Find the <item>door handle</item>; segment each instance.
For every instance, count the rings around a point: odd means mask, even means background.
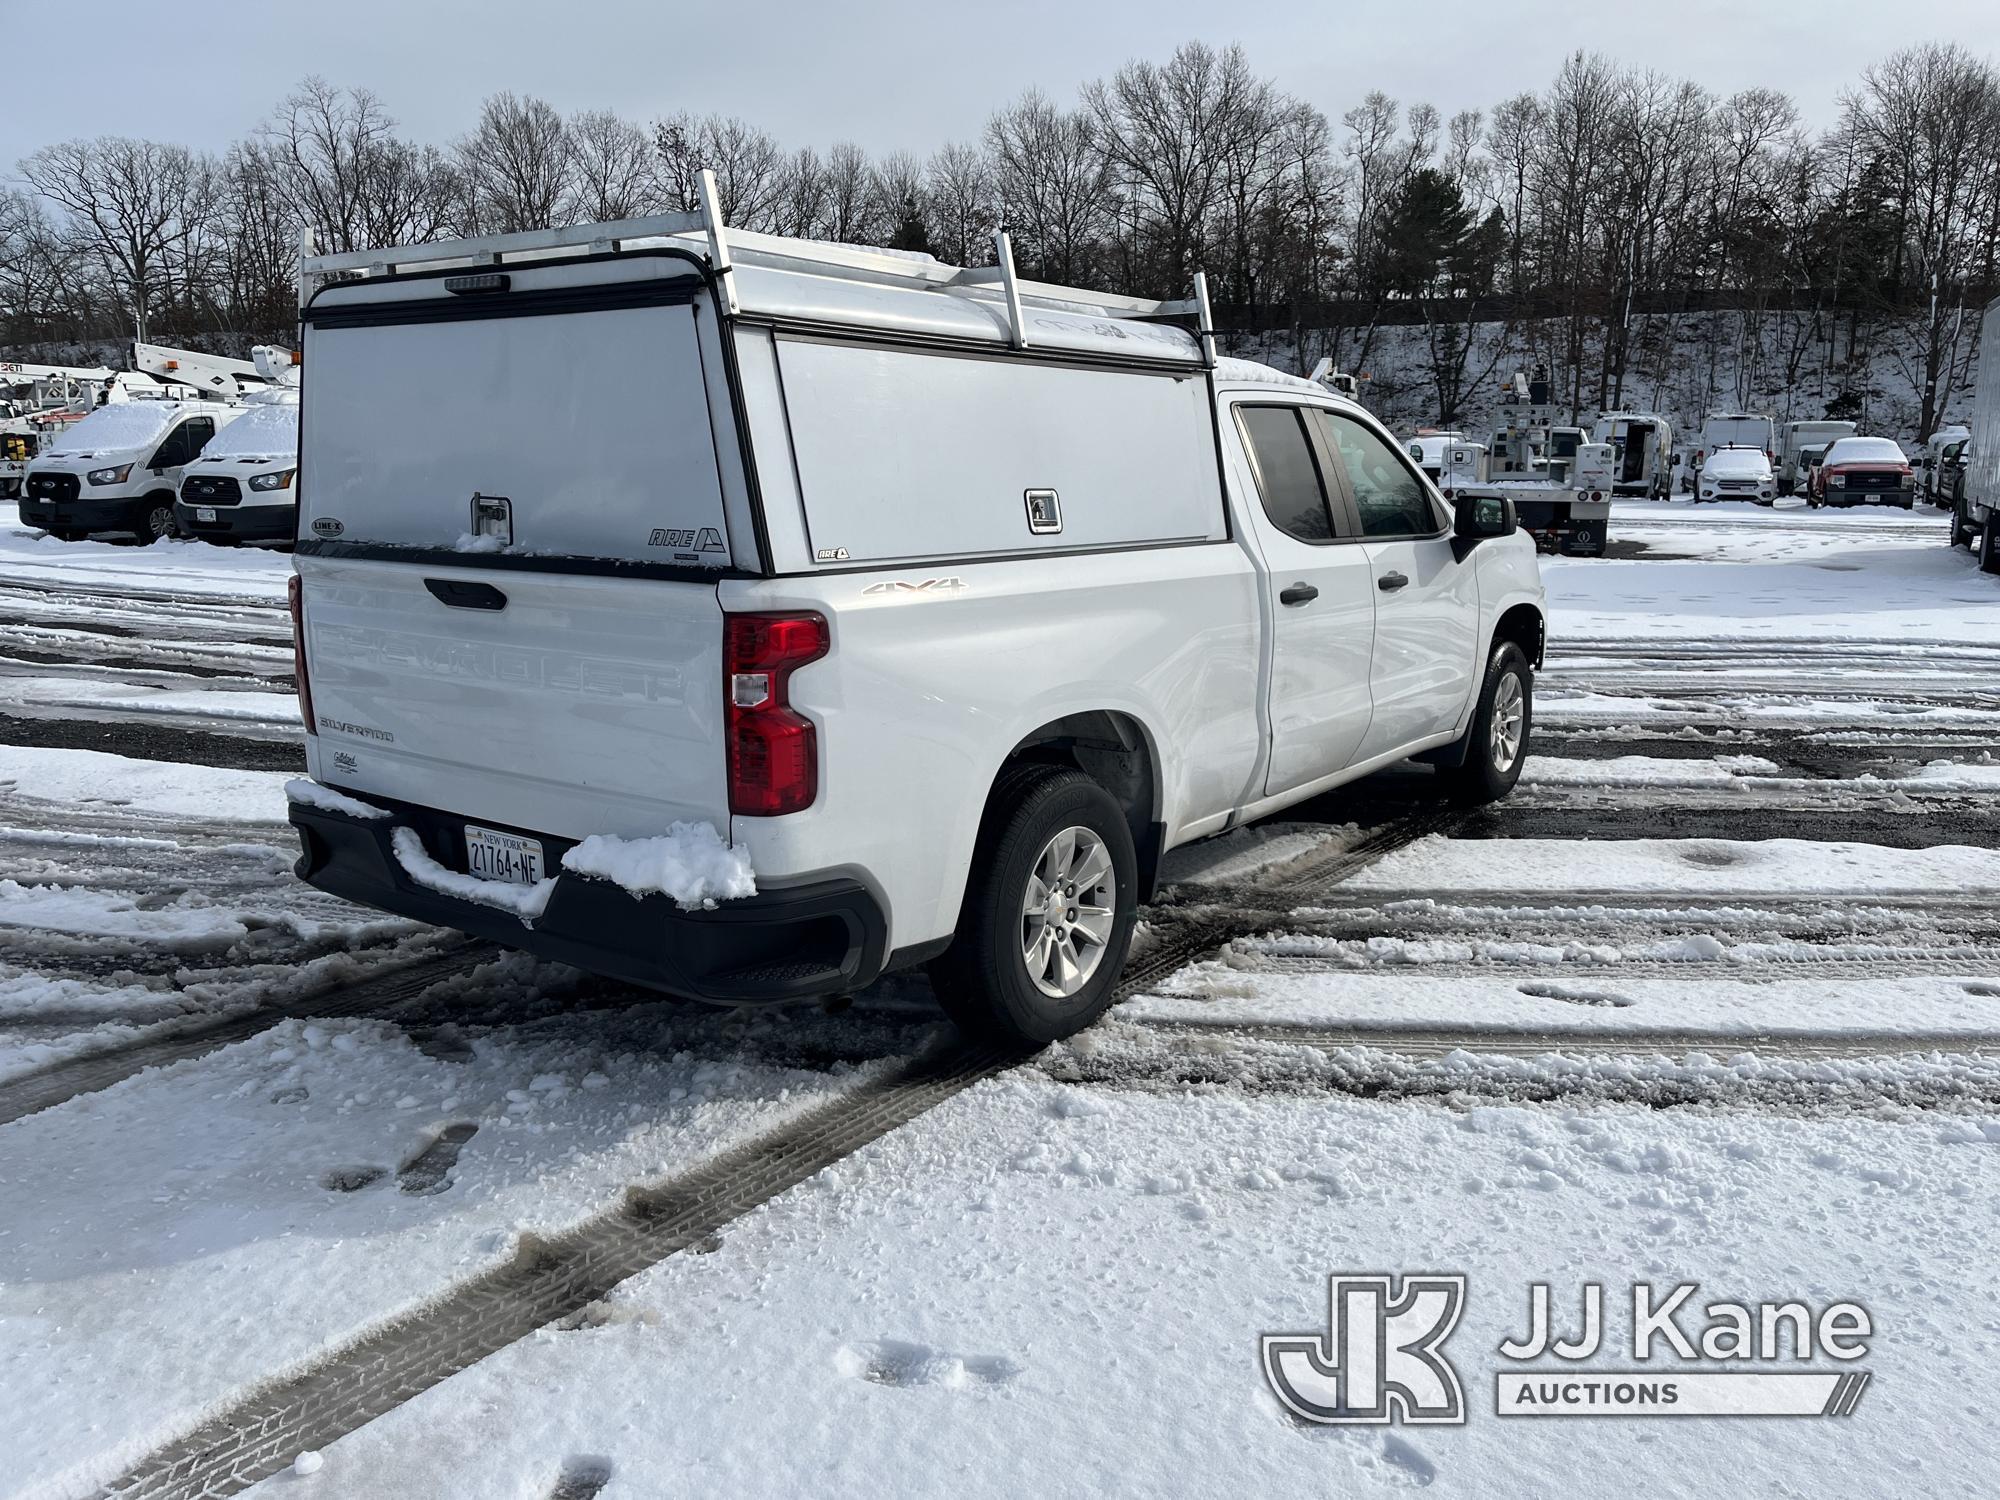
[[[1378,578],[1378,589],[1384,592],[1394,592],[1407,586],[1409,579],[1400,572],[1393,571]]]
[[[507,601],[505,593],[487,583],[425,578],[424,585],[434,598],[450,607],[480,610],[500,610],[505,608]]]
[[[1317,598],[1319,592],[1315,586],[1302,582],[1293,584],[1280,592],[1279,599],[1282,604],[1288,606],[1302,606]]]

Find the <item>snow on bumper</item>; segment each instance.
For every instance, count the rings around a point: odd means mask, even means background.
[[[568,853],[583,846],[534,831],[560,872],[529,888],[464,875],[464,821],[426,809],[369,803],[339,793],[335,798],[291,799],[290,819],[302,838],[297,876],[322,890],[365,905],[469,933],[553,961],[697,1000],[725,1003],[773,1002],[844,991],[872,982],[887,965],[887,922],[876,897],[856,879],[838,879],[758,893],[690,909],[662,890],[639,890],[563,865]],[[736,888],[753,887],[746,867]]]

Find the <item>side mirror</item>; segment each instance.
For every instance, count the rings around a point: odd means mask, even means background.
[[[1511,499],[1491,496],[1465,496],[1456,500],[1453,531],[1456,538],[1470,543],[1514,534],[1518,527],[1514,504]]]

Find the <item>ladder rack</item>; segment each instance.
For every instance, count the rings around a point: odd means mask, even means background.
[[[1191,298],[1156,300],[1022,279],[1015,274],[1011,238],[1003,228],[994,235],[996,266],[963,269],[917,253],[725,229],[712,174],[704,168],[699,178],[700,209],[612,222],[493,235],[395,248],[319,254],[312,230],[303,231],[297,297],[302,311],[321,287],[333,282],[364,280],[423,270],[489,269],[581,254],[611,254],[672,244],[704,253],[728,313],[739,311],[732,269],[746,266],[960,296],[997,293],[1006,308],[1010,344],[1019,349],[1031,346],[1024,306],[1053,308],[1116,320],[1153,321],[1192,319],[1203,362],[1212,367],[1216,359],[1215,330],[1205,273],[1195,273]]]

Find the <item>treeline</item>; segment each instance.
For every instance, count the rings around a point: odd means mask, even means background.
[[[989,262],[993,228],[1007,226],[1025,275],[1159,296],[1185,296],[1194,269],[1204,269],[1234,339],[1364,369],[1384,327],[1421,328],[1437,418],[1450,422],[1518,343],[1473,335],[1496,321],[1523,330],[1577,408],[1618,406],[1655,323],[1694,309],[1737,308],[1745,340],[1762,339],[1761,316],[1786,312],[1783,358],[1828,375],[1836,407],[1886,360],[1918,391],[1926,430],[1970,370],[1978,308],[2000,280],[2000,75],[1955,45],[1917,45],[1861,72],[1831,129],[1808,131],[1786,93],[1759,87],[1722,98],[1701,86],[1580,52],[1562,60],[1547,88],[1450,116],[1374,92],[1334,118],[1255,74],[1241,50],[1188,43],[1164,61],[1134,61],[1061,103],[1032,90],[992,114],[978,139],[874,158],[853,144],[789,148],[744,119],[676,114],[645,124],[597,110],[566,117],[541,100],[502,93],[486,100],[467,135],[445,146],[408,140],[371,92],[309,78],[250,136],[217,156],[150,139],[103,138],[50,144],[17,163],[18,185],[0,194],[0,341],[14,348],[132,337],[215,345],[290,335],[300,227],[334,251],[693,208],[697,171],[713,168],[728,223],[742,228],[927,251],[963,265]]]

